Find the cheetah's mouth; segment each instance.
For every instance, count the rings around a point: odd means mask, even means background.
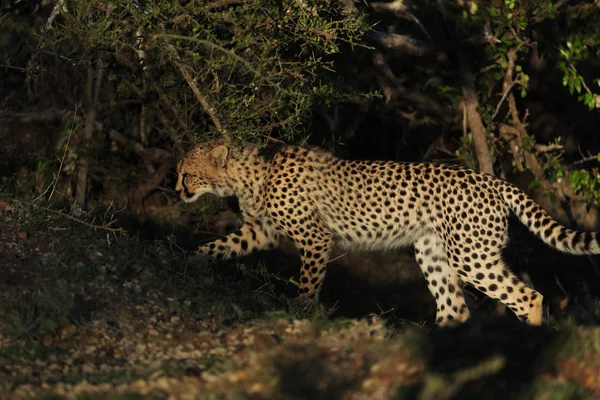
[[[189,198],[193,197],[193,194],[189,191],[187,187],[184,186],[184,189],[180,195],[180,196],[183,200],[187,200],[185,199]]]
[[[208,191],[206,191],[200,190],[194,193],[190,192],[187,188],[183,188],[185,189],[181,192],[180,197],[184,202],[189,203],[195,202],[198,198]]]

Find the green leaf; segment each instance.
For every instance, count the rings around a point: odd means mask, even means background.
[[[529,187],[529,189],[532,189],[537,187],[540,186],[540,181],[538,179],[534,179],[530,182]]]
[[[576,93],[580,93],[582,88],[582,79],[583,78],[579,77],[575,79],[574,83],[575,89],[578,92]]]

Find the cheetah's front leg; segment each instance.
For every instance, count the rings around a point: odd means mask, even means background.
[[[219,259],[228,259],[242,256],[255,251],[274,248],[277,244],[278,238],[278,234],[274,231],[265,229],[263,225],[259,222],[253,221],[246,221],[239,230],[204,245],[198,248],[197,252],[207,256]]]
[[[326,272],[326,268],[331,252],[333,244],[333,240],[332,235],[313,218],[309,217],[308,226],[310,231],[298,230],[288,231],[288,235],[294,242],[300,254],[302,262],[302,267],[300,273],[299,292],[300,301],[310,304],[318,302],[318,297]]]

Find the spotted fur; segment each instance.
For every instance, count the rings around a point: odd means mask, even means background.
[[[500,253],[507,242],[508,212],[513,211],[529,229],[546,243],[562,251],[575,254],[599,254],[600,248],[597,233],[573,231],[560,225],[522,191],[511,184],[495,177],[457,166],[444,164],[341,160],[322,150],[280,145],[263,153],[252,147],[235,150],[219,142],[208,142],[194,147],[179,163],[176,190],[186,202],[194,201],[207,192],[222,196],[237,196],[245,220],[240,230],[199,248],[199,253],[218,258],[233,258],[255,251],[274,248],[280,235],[285,235],[295,243],[303,262],[299,291],[300,296],[310,300],[315,299],[324,278],[333,243],[349,249],[385,250],[413,244],[417,260],[437,305],[436,323],[440,326],[464,321],[470,316],[461,287],[464,281],[489,296],[504,303],[523,321],[537,326],[542,322],[542,295],[527,286],[507,268]]]

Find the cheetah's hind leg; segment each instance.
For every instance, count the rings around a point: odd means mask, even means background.
[[[489,297],[500,301],[511,309],[520,320],[534,326],[538,326],[542,324],[543,306],[543,296],[538,292],[528,287],[513,273],[508,268],[502,259],[500,254],[496,254],[492,259],[488,258],[483,262],[477,262],[473,260],[464,263],[460,266],[456,265],[454,266],[463,280],[470,284]]]
[[[431,294],[435,297],[436,305],[436,325],[443,326],[460,324],[468,319],[470,315],[460,284],[460,282],[455,270],[449,266],[445,248],[443,241],[436,233],[432,232],[417,239],[414,244],[415,252],[415,256],[426,280]]]

